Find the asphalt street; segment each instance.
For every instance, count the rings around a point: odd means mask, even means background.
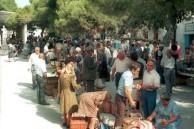
[[[36,90],[32,90],[31,72],[28,72],[28,65],[27,61],[19,57],[16,60],[16,62],[8,62],[7,56],[0,56],[0,129],[10,129],[14,128],[21,129],[66,129],[61,125],[62,119],[59,110],[59,106],[56,100],[49,96],[46,96],[46,100],[52,105],[46,106],[37,104]],[[180,106],[182,122],[180,128],[181,129],[194,129],[194,124],[193,120],[194,116],[194,87],[182,85],[176,85],[173,89],[172,99]],[[111,91],[115,95],[115,89],[114,82],[107,82],[105,89]],[[165,86],[161,84],[161,88],[158,91],[158,95],[165,90]]]

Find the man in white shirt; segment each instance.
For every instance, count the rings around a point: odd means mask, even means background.
[[[35,68],[35,64],[39,58],[40,50],[40,48],[39,47],[35,47],[35,52],[30,55],[29,62],[29,67],[28,71],[32,70],[31,71],[32,75],[32,86],[33,84],[32,88],[34,90],[37,86],[36,77]]]
[[[156,106],[157,92],[157,90],[160,86],[160,77],[156,70],[155,69],[155,61],[151,59],[149,60],[148,60],[147,64],[147,68],[144,72],[143,79],[142,88],[141,86],[142,92],[142,101],[144,117],[145,118],[147,119],[148,116],[151,115],[151,114],[154,110]]]
[[[121,52],[118,52],[117,58],[116,58],[114,63],[112,67],[112,71],[111,76],[112,82],[115,78],[115,81],[116,89],[118,89],[119,79],[120,81],[121,76],[123,73],[124,72],[128,70],[129,63],[130,61],[128,57],[126,57],[124,52],[123,51],[119,51]]]
[[[171,94],[172,92],[172,87],[175,83],[175,78],[176,80],[175,73],[175,60],[172,56],[172,52],[169,48],[168,50],[167,48],[166,53],[162,58],[161,62],[161,66],[164,70],[164,76],[165,80],[166,88],[167,93]]]
[[[50,104],[45,101],[45,91],[46,81],[47,73],[46,64],[44,58],[45,60],[45,57],[43,53],[40,53],[39,55],[39,59],[35,65],[36,78],[38,86],[37,93],[38,103],[42,105],[48,105]]]

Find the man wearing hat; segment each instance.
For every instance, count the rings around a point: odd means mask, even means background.
[[[86,87],[88,93],[89,92],[93,92],[94,90],[94,83],[96,78],[96,74],[97,62],[95,62],[95,55],[93,54],[94,52],[94,48],[92,46],[88,46],[86,49],[86,55],[84,56],[83,63],[82,75],[82,79],[86,81],[87,89]]]
[[[152,113],[147,119],[150,121],[152,121],[152,119],[156,118],[156,123],[155,125],[157,129],[178,129],[179,126],[181,122],[180,113],[179,108],[175,102],[170,99],[170,94],[166,92],[163,92],[160,96],[160,100],[156,106],[155,110]]]

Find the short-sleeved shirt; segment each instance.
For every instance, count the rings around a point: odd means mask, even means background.
[[[179,108],[175,102],[170,100],[168,106],[164,109],[162,104],[161,101],[158,102],[154,111],[156,111],[158,114],[158,119],[164,119],[169,120],[170,118],[169,114],[172,113],[172,114],[177,116],[178,114],[180,116],[180,112]],[[179,116],[179,118],[176,123],[178,126],[180,124],[181,120],[181,119]],[[156,120],[157,122],[157,119]]]
[[[129,87],[129,88],[132,92],[133,82],[133,76],[132,72],[128,70],[129,71],[124,72],[121,77],[120,79],[118,88],[117,93],[118,94],[122,96],[125,96],[125,90],[124,92],[125,88],[125,87]]]
[[[121,60],[117,58],[114,63],[113,66],[113,68],[116,68],[116,72],[124,72],[128,70],[128,68],[130,61],[128,57],[124,57],[126,58],[123,60]]]
[[[43,77],[43,73],[47,72],[45,60],[41,59],[37,60],[37,63],[35,64],[35,68],[36,74],[37,74],[42,77]]]
[[[161,65],[165,66],[163,67],[166,68],[174,68],[175,66],[175,59],[173,57],[169,58],[166,56],[167,57],[163,57],[161,61]]]
[[[30,55],[29,62],[30,67],[32,65],[36,65],[34,64],[38,61],[36,60],[39,60],[39,55],[35,53],[33,53]]]
[[[154,86],[159,88],[160,86],[160,77],[158,73],[154,68],[153,71],[152,69],[149,73],[146,69],[144,72],[143,79],[143,84],[146,85],[154,85]]]

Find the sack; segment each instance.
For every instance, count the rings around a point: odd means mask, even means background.
[[[151,122],[142,118],[142,116],[138,113],[135,113],[131,114],[131,116],[123,119],[123,128],[126,129],[155,129],[155,128]]]
[[[105,88],[105,84],[103,84],[101,79],[99,78],[98,77],[95,81],[95,87],[99,89],[101,89]]]

